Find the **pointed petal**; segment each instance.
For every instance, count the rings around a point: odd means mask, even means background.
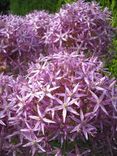
[[[103,112],[107,115],[109,115],[105,108],[103,107],[105,106],[100,105],[102,106],[100,106]]]
[[[70,133],[76,132],[80,132],[81,128],[80,130],[80,125],[79,125],[75,127]]]
[[[67,111],[64,107],[63,112],[62,116],[63,114],[63,122],[65,123],[67,112]]]
[[[99,103],[99,99],[95,93],[90,90],[89,90],[92,95],[96,101],[98,103]]]
[[[77,92],[79,85],[79,83],[74,87],[73,92],[73,93]]]
[[[63,101],[59,100],[61,99],[56,98],[56,101],[60,104],[62,105],[63,103]]]
[[[45,94],[50,98],[53,99],[55,99],[55,97],[50,93]]]
[[[6,126],[6,124],[1,120],[0,119],[0,124]]]
[[[29,117],[32,119],[39,121],[41,119],[37,116],[30,115]]]
[[[117,81],[116,80],[112,82],[109,86],[109,88],[111,88],[115,85]]]
[[[39,149],[44,152],[47,152],[42,148],[43,147],[38,144]]]
[[[80,108],[80,118],[82,122],[84,119],[84,115],[82,110]]]
[[[56,123],[56,122],[46,118],[43,118],[43,121],[47,123]]]
[[[42,115],[40,111],[39,105],[37,105],[37,110],[39,117],[42,117]]]
[[[73,104],[77,104],[76,105],[78,104],[77,100],[79,99],[73,99],[68,103],[68,107],[69,106]]]
[[[82,65],[82,70],[84,73],[85,75],[86,73],[85,66],[83,62]]]
[[[59,86],[55,86],[57,87],[50,88],[49,91],[50,92],[55,90],[59,88]]]
[[[87,141],[88,139],[88,134],[85,128],[83,128],[83,133],[86,139]]]
[[[101,87],[98,86],[94,87],[98,90],[103,91],[105,91],[105,89]]]
[[[29,132],[29,129],[22,129],[19,131],[24,132]]]
[[[44,136],[45,134],[44,126],[45,128],[45,126],[42,122],[41,126],[41,130],[43,134]]]
[[[89,80],[85,77],[84,76],[84,81],[85,81],[88,86],[89,84]]]
[[[31,142],[27,143],[24,145],[22,146],[25,147],[32,146],[32,144],[34,143]]]
[[[65,91],[69,94],[67,95],[71,95],[71,92],[68,87],[65,87]]]
[[[54,108],[55,112],[56,110],[60,110],[64,108],[61,106],[57,106],[55,107]]]
[[[69,106],[68,111],[76,115],[79,115],[79,113],[74,110],[74,109],[70,107]]]
[[[100,106],[101,105],[97,104],[96,105],[93,110],[94,113],[97,112]]]

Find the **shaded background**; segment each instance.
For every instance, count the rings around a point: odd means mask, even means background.
[[[0,13],[3,14],[8,14],[8,13],[10,9],[10,0],[0,0]]]

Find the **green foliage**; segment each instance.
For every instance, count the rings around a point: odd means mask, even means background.
[[[108,7],[112,13],[113,19],[112,20],[112,24],[115,28],[117,25],[117,0],[110,0],[112,1],[108,0],[97,0],[97,3],[98,1],[100,5],[104,8],[104,7]]]
[[[10,9],[13,14],[24,15],[29,12],[33,11],[34,10],[48,10],[50,12],[54,12],[58,10],[62,5],[62,4],[69,3],[74,1],[76,0],[10,0]]]
[[[114,76],[117,78],[117,58],[114,58],[109,66],[109,70],[112,74]]]
[[[112,0],[112,4],[111,7],[113,18],[113,22],[112,23],[115,28],[117,25],[117,1],[116,0]]]
[[[110,8],[111,4],[110,0],[97,0],[98,3],[99,1],[99,3],[102,7],[106,7]]]
[[[115,53],[115,55],[112,60],[110,60],[108,64],[107,65],[107,66],[109,70],[112,74],[114,76],[117,78],[117,39],[113,41],[113,45]]]
[[[25,15],[25,14],[34,10],[39,10],[37,9],[42,10],[50,10],[52,12],[56,10],[56,9],[51,0],[32,0],[34,1],[30,0],[24,0],[26,1],[22,0],[11,0],[10,3],[10,9],[12,13],[20,15]],[[55,0],[55,2],[53,3],[57,4],[57,1]]]

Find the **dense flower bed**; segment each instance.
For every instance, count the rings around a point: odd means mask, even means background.
[[[0,154],[7,156],[15,156],[30,155],[34,156],[47,154],[45,155],[51,155],[59,156],[66,155],[70,156],[79,154],[86,155],[93,155],[95,150],[98,150],[101,154],[106,146],[107,155],[111,156],[114,151],[116,154],[116,150],[117,104],[117,92],[116,79],[108,77],[102,62],[98,57],[106,53],[112,38],[112,29],[109,23],[110,19],[110,13],[105,9],[103,12],[95,2],[89,3],[79,0],[79,1],[70,5],[68,4],[62,7],[58,13],[54,14],[49,14],[44,11],[36,11],[23,17],[11,15],[7,16],[0,16],[0,44],[0,55],[2,59],[10,68],[6,75],[5,73],[0,74]],[[88,142],[92,144],[86,148],[84,144]],[[101,141],[104,144],[99,149],[98,146]]]
[[[0,54],[5,59],[7,63],[15,72],[17,71],[21,73],[27,69],[27,63],[31,62],[38,58],[40,54],[47,55],[53,53],[58,52],[62,49],[66,49],[70,53],[76,51],[83,50],[87,54],[95,54],[99,56],[103,54],[108,54],[107,49],[111,43],[112,35],[112,29],[110,25],[110,20],[111,20],[109,11],[106,8],[103,12],[100,8],[96,3],[92,2],[93,3],[84,2],[81,0],[77,2],[70,5],[68,4],[61,8],[59,12],[55,14],[49,14],[44,11],[35,11],[23,17],[15,16],[17,15],[0,16],[1,21],[0,28]]]

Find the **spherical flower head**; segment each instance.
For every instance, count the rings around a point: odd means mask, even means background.
[[[33,12],[26,15],[25,18],[28,22],[28,24],[33,26],[33,29],[37,32],[38,36],[39,37],[43,37],[43,36],[47,29],[49,23],[51,19],[52,15],[48,13],[45,11],[35,11],[37,10],[33,11]]]
[[[45,42],[48,46],[49,49],[52,49],[48,52],[50,53],[54,52],[57,48],[61,48],[69,50],[69,52],[73,51],[77,49],[81,49],[85,51],[85,53],[94,53],[97,55],[105,54],[107,51],[108,46],[111,41],[112,33],[112,29],[110,25],[111,17],[110,18],[110,13],[105,7],[105,10],[102,10],[96,2],[91,2],[91,3],[80,0],[71,4],[67,4],[61,8],[59,12],[55,14],[50,23],[48,29],[46,34],[45,32]]]
[[[13,72],[18,73],[22,73],[24,74],[25,72],[29,62],[34,61],[39,57],[40,53],[46,54],[46,50],[44,46],[44,41],[43,37],[45,32],[47,31],[47,27],[49,22],[51,18],[51,15],[43,11],[34,11],[34,12],[27,15],[23,17],[18,16],[10,14],[11,15],[5,16],[1,16],[0,35],[1,36],[0,41],[1,45],[0,46],[0,55],[4,58],[7,63],[8,66],[13,69]]]
[[[116,81],[112,79],[112,80],[103,74],[103,66],[102,62],[95,57],[87,58],[82,54],[78,54],[74,53],[69,54],[65,52],[60,53],[56,54],[45,57],[40,57],[36,62],[36,64],[31,64],[27,74],[25,78],[25,82],[22,86],[17,96],[16,105],[17,110],[16,114],[19,118],[19,125],[21,133],[25,141],[23,147],[31,147],[32,154],[39,152],[46,153],[50,152],[53,148],[50,143],[54,140],[58,141],[62,146],[66,140],[71,141],[76,140],[80,138],[87,140],[90,138],[95,138],[98,134],[98,130],[104,131],[106,127],[105,122],[109,122],[108,127],[109,128],[105,130],[110,132],[110,125],[113,120],[113,114],[115,111],[115,102],[117,102],[113,97],[116,96],[115,89],[115,85]],[[111,121],[108,121],[111,116]]]

